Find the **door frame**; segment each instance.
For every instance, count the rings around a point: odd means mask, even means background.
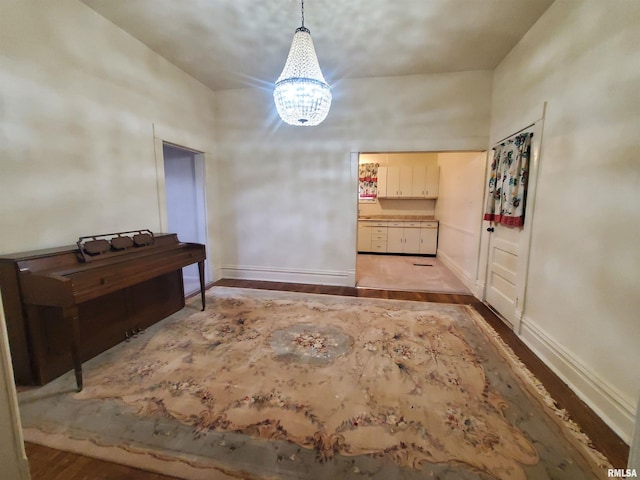
[[[159,222],[161,232],[168,232],[168,214],[166,192],[166,179],[164,165],[165,161],[163,147],[165,144],[194,154],[194,167],[197,193],[200,198],[198,204],[202,206],[202,211],[198,212],[204,222],[203,229],[204,238],[203,241],[207,253],[207,257],[211,257],[209,245],[209,219],[207,189],[207,154],[199,150],[182,145],[154,136],[157,179]],[[213,281],[210,261],[204,262],[204,271],[205,285]]]
[[[515,310],[512,317],[513,323],[512,330],[519,336],[521,332],[521,326],[524,315],[526,299],[527,282],[530,258],[536,195],[542,149],[543,135],[546,106],[546,101],[543,107],[542,117],[517,133],[528,131],[533,132],[529,169],[529,173],[525,222],[520,235],[518,247],[518,261],[516,277],[516,295]],[[482,226],[481,233],[481,249],[479,257],[479,265],[483,268],[479,269],[478,279],[482,279],[481,290],[482,294],[481,299],[486,305],[491,306],[487,301],[488,277],[490,272],[489,263],[491,259],[490,247],[491,243],[491,233],[487,232],[487,222],[481,219]],[[489,170],[492,156],[493,147],[487,150],[487,165],[485,169],[485,185],[483,201],[483,213],[488,189]],[[513,134],[501,141],[503,141],[514,136]],[[511,323],[511,319],[507,319],[507,323]],[[494,146],[501,142],[494,142]],[[505,318],[497,312],[499,317]]]

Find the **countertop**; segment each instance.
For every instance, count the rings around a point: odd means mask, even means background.
[[[366,215],[364,216],[359,216],[357,221],[437,221],[433,215]]]

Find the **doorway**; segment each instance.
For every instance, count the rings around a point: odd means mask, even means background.
[[[472,294],[476,279],[480,233],[478,218],[482,210],[483,190],[486,153],[481,151],[375,152],[355,154],[358,168],[358,218],[355,279],[357,287],[440,293]]]
[[[542,119],[518,133],[533,132],[531,139],[525,219],[523,227],[512,227],[483,221],[483,226],[488,234],[487,244],[484,300],[516,333],[520,334],[521,321],[524,313],[524,307],[531,238],[533,210],[536,190],[537,174],[539,167],[542,133]],[[492,163],[488,160],[485,181],[487,185]]]
[[[206,233],[207,225],[206,216],[204,162],[203,154],[186,148],[163,142],[163,148],[166,202],[168,225],[168,232],[177,234],[180,241],[206,244],[207,237]],[[197,263],[183,268],[184,291],[186,295],[199,291],[200,287],[198,268]],[[209,281],[207,268],[205,270],[205,282]]]

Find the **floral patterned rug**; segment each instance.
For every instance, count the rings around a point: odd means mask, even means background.
[[[585,446],[584,438],[562,419],[538,384],[469,306],[449,305],[215,287],[207,293],[208,306],[200,313],[195,303],[149,329],[146,333],[85,363],[85,389],[75,394],[71,372],[43,387],[19,393],[25,439],[188,479],[213,478],[290,479],[358,478],[395,479],[598,479],[606,460]]]

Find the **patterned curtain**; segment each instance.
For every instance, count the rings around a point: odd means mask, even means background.
[[[377,177],[379,165],[380,164],[374,163],[359,164],[359,199],[368,199],[372,200],[377,198]]]
[[[512,139],[494,148],[494,152],[489,183],[489,189],[484,216],[484,220],[511,226],[520,226],[524,225],[526,197],[529,169],[529,164],[531,145],[531,139],[534,133],[528,132],[519,135]]]

